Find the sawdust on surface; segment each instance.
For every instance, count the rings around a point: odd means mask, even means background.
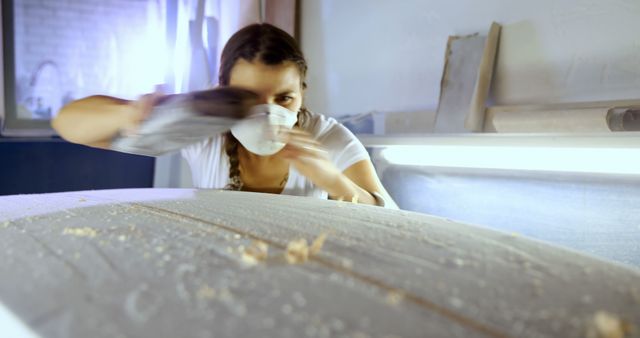
[[[241,253],[242,261],[247,264],[254,265],[258,263],[266,260],[268,256],[268,248],[269,248],[268,244],[262,241],[256,240],[251,243],[251,245],[246,248],[242,248]]]
[[[405,292],[401,290],[392,290],[387,293],[386,298],[386,303],[392,306],[395,306],[402,302],[402,301],[405,297]]]
[[[309,244],[305,238],[301,238],[293,240],[288,243],[284,252],[284,257],[288,264],[298,264],[306,262],[310,256],[318,254],[321,250],[327,237],[327,233],[321,233]],[[239,252],[243,263],[250,265],[255,265],[259,263],[264,262],[268,259],[269,253],[269,244],[263,241],[255,240],[247,247],[241,246],[238,247],[236,252]],[[231,251],[232,249],[228,247],[226,251]]]
[[[208,285],[204,284],[198,290],[196,294],[196,298],[203,300],[209,300],[214,299],[216,295],[216,291]]]
[[[92,238],[96,236],[97,236],[97,232],[95,229],[88,227],[68,227],[63,230],[63,235],[69,235],[81,237],[88,237]]]
[[[621,319],[617,315],[604,311],[598,311],[593,317],[589,323],[589,326],[587,332],[587,338],[624,338],[633,331],[634,331],[632,325]]]
[[[285,257],[286,261],[290,264],[296,264],[303,263],[307,261],[309,256],[309,247],[306,239],[301,238],[299,239],[293,240],[288,243],[285,253]]]
[[[285,257],[286,261],[290,264],[297,264],[306,262],[309,259],[310,255],[314,255],[318,254],[321,250],[327,237],[327,233],[321,233],[312,243],[310,247],[306,239],[302,238],[290,241],[287,246],[285,253]]]
[[[323,246],[326,239],[327,235],[326,233],[321,233],[312,243],[310,249],[310,253],[313,255],[318,254],[321,250]]]

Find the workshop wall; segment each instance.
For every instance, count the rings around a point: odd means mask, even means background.
[[[503,28],[494,85],[495,104],[525,104],[639,98],[640,94],[640,23],[640,2],[633,0],[600,1],[594,0],[536,0],[440,1],[324,0],[302,2],[302,45],[309,62],[307,104],[313,110],[332,116],[353,115],[372,111],[395,112],[434,111],[437,107],[447,38],[451,35],[486,34],[492,21],[502,24]]]

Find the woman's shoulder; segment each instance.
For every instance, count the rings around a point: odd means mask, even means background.
[[[306,125],[304,128],[316,138],[320,138],[330,133],[333,133],[337,131],[342,131],[342,129],[346,130],[346,128],[339,122],[334,118],[326,115],[310,111],[306,111],[308,112]]]
[[[342,124],[334,118],[319,113],[309,112],[309,119],[305,129],[317,140],[324,144],[327,147],[336,150],[341,149],[353,143],[360,143],[356,136]]]
[[[356,136],[336,119],[317,113],[310,113],[308,126],[308,130],[314,137],[318,141],[323,145],[328,152],[330,157],[339,170],[344,171],[356,162],[369,159],[368,152]]]

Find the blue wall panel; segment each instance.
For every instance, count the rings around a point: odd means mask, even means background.
[[[640,181],[638,177],[618,175],[595,175],[560,173],[494,171],[401,167],[389,167],[384,171],[383,182],[391,195],[402,209],[420,212],[518,234],[574,249],[589,254],[633,265],[640,266]]]
[[[99,149],[69,143],[59,139],[35,140],[0,138],[0,195],[55,192],[100,189],[152,187],[154,170],[154,158],[150,157],[134,155]]]

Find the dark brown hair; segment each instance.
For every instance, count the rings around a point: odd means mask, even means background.
[[[264,23],[249,25],[236,32],[227,42],[222,52],[219,73],[219,86],[229,86],[231,70],[240,58],[250,62],[257,60],[267,65],[277,65],[287,62],[292,62],[297,65],[300,72],[302,89],[306,89],[306,81],[307,64],[302,52],[294,38],[284,31],[270,24]],[[229,184],[224,188],[230,190],[242,190],[240,175],[238,153],[239,141],[228,131],[225,135],[225,151],[229,158]],[[310,113],[303,105],[298,112],[298,126],[304,127]]]

